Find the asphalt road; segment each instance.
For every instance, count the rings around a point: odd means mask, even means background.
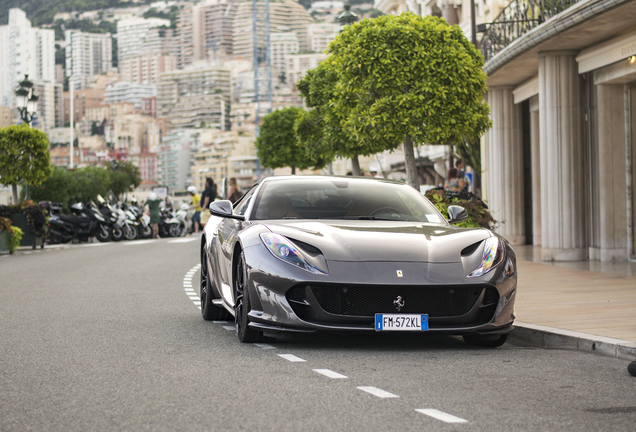
[[[238,343],[231,323],[203,322],[197,305],[199,240],[187,237],[177,243],[165,240],[80,245],[0,258],[0,431],[238,431],[402,431],[421,430],[462,431],[636,431],[636,379],[628,374],[625,361],[576,351],[544,350],[507,344],[497,350],[468,347],[460,339],[445,336],[396,334],[283,336],[260,346]]]

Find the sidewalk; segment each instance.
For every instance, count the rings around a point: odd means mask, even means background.
[[[636,361],[636,262],[602,263],[593,261],[561,263],[548,263],[540,261],[540,249],[532,246],[516,247],[518,271],[518,288],[515,306],[516,321],[511,340],[549,348],[560,348],[590,351]]]

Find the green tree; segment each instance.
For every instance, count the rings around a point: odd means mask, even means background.
[[[295,174],[296,168],[302,170],[310,168],[319,169],[325,166],[325,160],[321,158],[311,158],[297,140],[294,131],[294,124],[298,115],[304,110],[296,107],[290,107],[274,111],[263,118],[259,136],[256,140],[255,145],[257,149],[257,154],[263,166],[272,169],[288,166],[292,168],[292,174]]]
[[[139,168],[129,161],[120,160],[108,167],[108,171],[110,178],[110,187],[114,194],[118,197],[126,192],[131,191],[141,183],[141,177]]]
[[[105,196],[110,189],[111,185],[111,178],[107,168],[96,166],[89,166],[75,170],[69,170],[62,167],[54,166],[52,172],[51,176],[38,187],[32,190],[32,195],[34,202],[46,200],[61,203],[65,211],[68,211],[72,204],[78,202],[83,202],[87,199],[94,199],[98,194]]]
[[[338,73],[330,67],[329,59],[317,67],[307,72],[305,76],[298,84],[298,88],[309,110],[300,112],[295,124],[295,129],[298,140],[305,148],[310,158],[322,158],[328,163],[339,157],[350,158],[352,162],[352,169],[353,175],[359,176],[361,173],[358,156],[366,156],[384,151],[387,147],[384,142],[379,141],[373,142],[356,139],[344,125],[347,117],[347,111],[337,111],[331,102],[335,96],[336,88],[339,82]]]
[[[443,144],[454,145],[460,143],[467,137],[479,137],[490,127],[489,106],[482,100],[486,90],[486,75],[482,70],[483,58],[478,50],[471,45],[458,26],[451,26],[442,19],[430,16],[422,17],[409,13],[398,15],[387,15],[346,26],[329,47],[328,66],[337,73],[338,79],[332,103],[334,109],[344,117],[343,127],[358,141],[368,143],[383,143],[389,150],[403,143],[408,184],[419,189],[419,181],[414,154],[414,146],[425,144]]]
[[[33,186],[39,185],[51,175],[50,156],[48,149],[48,142],[45,133],[36,129],[32,129],[27,125],[13,125],[0,130],[0,184],[7,186],[12,185],[13,198],[14,202],[18,202],[17,184],[24,182]]]

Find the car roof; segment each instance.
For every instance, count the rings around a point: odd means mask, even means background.
[[[260,182],[283,181],[307,179],[316,179],[327,180],[331,179],[338,180],[343,180],[341,179],[350,180],[354,179],[357,180],[372,181],[390,183],[398,185],[405,185],[406,183],[396,180],[384,178],[361,176],[353,176],[347,175],[343,176],[325,175],[283,175],[279,176],[272,176],[263,178]]]

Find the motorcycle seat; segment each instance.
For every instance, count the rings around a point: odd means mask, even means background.
[[[86,217],[80,217],[73,215],[61,215],[58,217],[64,221],[74,224],[78,225],[81,224],[85,224],[90,222],[90,218]]]

